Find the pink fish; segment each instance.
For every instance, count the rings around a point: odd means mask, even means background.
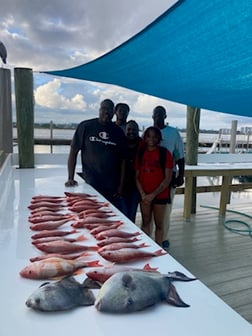
[[[27,207],[31,210],[41,207],[46,207],[50,209],[60,209],[64,208],[64,205],[63,204],[59,204],[47,201],[48,202],[44,201],[40,201],[42,202],[30,203],[31,204]]]
[[[133,266],[128,266],[116,265],[106,266],[98,269],[90,270],[86,272],[86,275],[93,280],[96,281],[103,283],[114,274],[119,272],[135,270],[149,271],[157,272],[157,268],[153,268],[148,264],[146,264],[142,269],[138,268],[134,268]]]
[[[139,240],[138,237],[131,237],[127,238],[123,237],[108,237],[102,240],[98,241],[97,245],[100,247],[114,243],[125,242],[135,242]]]
[[[37,245],[42,243],[49,242],[57,240],[62,240],[70,242],[75,242],[87,240],[87,238],[83,235],[78,236],[80,237],[74,238],[67,238],[63,236],[64,237],[59,236],[43,237],[44,238],[34,239],[32,242],[32,244],[36,246]]]
[[[93,219],[90,221],[85,218],[83,219],[82,219],[75,221],[74,222],[74,223],[70,225],[75,228],[85,228],[90,230],[90,229],[103,225],[107,225],[109,226],[115,224],[119,224],[119,223],[123,224],[124,223],[118,220],[114,221],[98,219],[98,221],[97,221],[94,219]]]
[[[30,261],[33,262],[42,260],[47,259],[53,257],[61,258],[69,260],[73,260],[78,258],[82,256],[88,256],[91,254],[88,252],[82,252],[84,253],[68,254],[50,253],[33,257],[30,258]]]
[[[102,253],[103,251],[110,250],[117,250],[125,248],[129,248],[136,249],[140,248],[149,247],[145,242],[138,245],[133,243],[127,242],[117,242],[119,243],[114,243],[107,245],[104,246],[98,249],[98,253]]]
[[[142,233],[140,232],[135,232],[133,233],[124,231],[117,229],[113,229],[109,230],[103,231],[94,236],[97,240],[101,240],[108,237],[123,237],[128,238],[140,235]]]
[[[64,219],[55,221],[43,222],[30,225],[30,229],[36,231],[49,230],[53,230],[65,224],[71,220],[68,218]]]
[[[109,225],[100,225],[90,230],[90,234],[95,236],[96,235],[101,232],[104,231],[112,229],[115,229],[122,225],[122,223],[120,222],[118,223],[117,223]]]
[[[93,195],[85,193],[80,193],[68,192],[64,192],[64,194],[68,197],[76,197],[85,198],[96,197],[96,195]]]
[[[105,259],[111,262],[121,263],[125,263],[140,260],[142,260],[146,258],[150,258],[158,256],[161,256],[168,253],[163,250],[163,249],[158,250],[155,252],[151,252],[145,251],[138,249],[126,248],[122,248],[124,249],[116,250],[112,250],[104,251],[100,252],[100,255]]]
[[[86,210],[81,211],[83,212],[78,213],[78,217],[81,218],[91,217],[102,218],[109,218],[115,216],[115,215],[116,214],[111,211],[104,211],[98,210],[88,209]]]
[[[30,218],[34,217],[51,216],[56,216],[61,215],[63,214],[57,211],[51,210],[46,210],[38,211],[36,208],[35,212],[33,209],[30,213],[29,219]]]
[[[37,233],[31,236],[33,237],[30,238],[35,239],[39,239],[45,237],[57,237],[64,236],[76,233],[79,232],[75,229],[66,231],[60,230],[44,230]]]
[[[36,246],[38,249],[47,253],[57,253],[68,254],[73,253],[82,252],[90,250],[97,251],[98,247],[96,246],[90,246],[77,244],[65,241],[60,240],[56,240],[56,241],[38,244]]]
[[[94,205],[98,205],[102,206],[107,203],[95,200],[96,199],[86,198],[84,199],[76,199],[76,200],[73,205],[74,206],[78,206],[85,205],[83,206],[89,205],[93,206]]]
[[[59,209],[55,208],[43,207],[39,207],[37,208],[31,209],[30,211],[31,215],[38,215],[43,212],[45,212],[50,215],[56,214],[60,213],[58,212],[65,209],[63,208],[57,208]]]
[[[83,210],[92,208],[93,209],[98,209],[102,207],[109,206],[109,203],[98,204],[88,203],[86,204],[82,203],[82,204],[70,206],[67,208],[71,211],[76,212],[78,213],[83,211]]]
[[[59,200],[63,200],[65,199],[64,195],[62,198],[62,196],[58,196],[44,195],[36,195],[32,197],[32,200],[39,200],[44,199],[42,200],[46,199],[58,201]]]
[[[38,215],[40,214],[29,216],[28,218],[29,222],[34,223],[40,223],[44,222],[55,221],[63,219],[73,219],[76,217],[72,214],[58,214],[54,213],[56,214],[46,215]]]
[[[44,260],[36,261],[30,264],[20,271],[20,276],[25,278],[34,279],[48,279],[56,277],[69,275],[74,273],[78,269],[86,267],[93,267],[102,266],[98,260],[92,261],[87,261],[85,257],[81,257],[74,260],[68,260],[61,258],[53,257]]]
[[[31,202],[32,203],[44,202],[57,203],[61,203],[65,201],[65,198],[61,197],[46,196],[42,196],[43,195],[39,196],[33,196]]]

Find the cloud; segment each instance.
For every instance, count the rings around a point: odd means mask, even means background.
[[[135,0],[52,0],[10,0],[1,2],[0,39],[4,42],[8,53],[7,61],[10,68],[19,67],[28,68],[39,71],[70,68],[90,61],[118,46],[137,33],[149,24],[173,4],[176,0],[157,0],[153,1]],[[167,121],[174,127],[186,128],[186,106],[111,85],[53,77],[34,72],[35,118],[35,122],[44,122],[51,120],[66,122],[78,122],[86,118],[98,116],[99,102],[105,98],[110,98],[116,103],[122,101],[128,103],[130,107],[130,118],[136,119],[141,127],[152,124],[151,116],[154,105],[164,105],[167,111]],[[245,124],[251,124],[251,119],[211,111],[201,110],[200,128],[217,129],[223,127],[230,127],[232,119],[239,119],[239,126]],[[15,116],[15,104],[13,104],[13,111]]]
[[[43,106],[46,108],[55,109],[54,108],[68,110],[66,109],[77,110],[84,110],[87,105],[84,98],[81,94],[77,94],[70,98],[67,98],[63,95],[59,93],[61,87],[61,83],[59,79],[53,79],[53,80],[45,84],[38,87],[35,91],[34,95],[36,104]]]

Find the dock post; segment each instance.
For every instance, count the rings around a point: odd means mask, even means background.
[[[51,119],[50,124],[50,152],[52,155],[53,151],[53,122]]]
[[[16,103],[17,127],[18,144],[19,164],[19,168],[34,168],[34,105],[33,82],[33,74],[32,69],[26,68],[14,68],[15,87]]]
[[[236,142],[237,126],[238,121],[236,120],[232,120],[231,129],[230,147],[229,152],[231,153],[235,153]]]
[[[0,68],[0,98],[1,96],[0,103],[0,149],[5,153],[13,153],[13,137],[12,114],[11,91],[11,73],[10,69]]]
[[[197,165],[198,161],[198,154],[199,136],[200,108],[195,107],[187,106],[187,120],[186,143],[186,164],[191,165]],[[191,194],[184,198],[184,202],[188,202],[190,197],[190,202],[191,208],[190,210],[192,214],[196,214],[196,200],[197,192],[196,194],[197,177],[190,177],[187,179],[192,179],[192,182],[186,179],[185,184],[185,189],[187,186],[187,182],[190,186]],[[188,211],[186,215],[184,210],[184,217],[188,216]],[[184,209],[189,207],[184,206]]]

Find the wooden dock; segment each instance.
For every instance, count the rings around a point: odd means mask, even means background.
[[[205,208],[198,206],[196,214],[191,216],[190,221],[186,221],[183,216],[183,208],[172,210],[172,224],[170,228],[170,243],[171,241],[170,253],[175,259],[186,267],[225,302],[248,321],[252,324],[252,238],[249,234],[243,235],[231,232],[223,226],[225,220],[244,220],[252,226],[252,219],[242,217],[236,213],[227,212],[225,219],[218,217],[218,211],[210,208]],[[228,206],[228,210],[232,210],[247,214],[252,214],[251,209],[251,198],[246,202]],[[236,228],[245,229],[247,228],[234,222]],[[140,216],[138,212],[137,223],[141,223]],[[175,195],[175,203],[177,198],[182,197],[182,195]],[[206,204],[212,203],[212,200]]]

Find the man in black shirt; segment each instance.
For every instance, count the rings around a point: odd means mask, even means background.
[[[122,129],[111,121],[114,115],[114,103],[111,99],[106,99],[100,103],[99,116],[100,117],[83,121],[78,125],[72,140],[71,147],[68,159],[68,179],[65,184],[67,186],[73,186],[78,184],[74,179],[77,157],[79,151],[81,151],[82,171],[82,176],[86,182],[92,186],[108,200],[119,208],[118,202],[122,187],[124,175],[124,163],[126,148],[126,138]]]

